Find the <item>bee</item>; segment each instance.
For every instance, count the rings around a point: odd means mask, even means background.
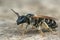
[[[27,29],[28,25],[32,24],[32,28],[34,28],[34,27],[38,29],[41,34],[44,35],[43,30],[42,32],[42,28],[43,28],[52,32],[54,29],[58,27],[57,22],[56,24],[55,18],[47,16],[42,15],[36,16],[35,15],[30,13],[30,14],[20,16],[19,13],[15,12],[12,8],[11,10],[18,16],[17,22],[16,20],[17,24],[18,25],[22,24],[21,28],[22,26],[23,28],[23,24],[26,23],[27,23],[26,28]],[[27,30],[23,30],[26,32]]]

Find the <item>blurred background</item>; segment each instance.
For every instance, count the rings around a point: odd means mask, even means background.
[[[21,14],[19,15],[27,14],[28,13],[39,14],[51,16],[56,17],[58,17],[56,18],[60,17],[60,0],[0,0],[0,17],[7,18],[12,20],[13,18],[15,21],[16,17],[16,15],[9,9],[13,9],[17,12]]]
[[[20,15],[24,15],[29,13],[36,14],[36,15],[46,15],[46,16],[51,16],[51,17],[54,17],[57,18],[58,20],[57,22],[58,24],[60,26],[59,24],[60,24],[60,21],[59,20],[60,20],[60,0],[0,0],[0,40],[3,40],[6,39],[8,37],[10,38],[10,35],[13,39],[12,40],[14,39],[14,37],[16,38],[16,37],[18,37],[18,40],[20,36],[19,37],[18,36],[15,36],[17,34],[17,35],[20,34],[17,31],[19,27],[17,27],[17,25],[16,25],[16,19],[17,19],[17,16],[14,14],[14,12],[11,11],[12,8],[14,10],[19,13]],[[60,29],[60,28],[57,28]],[[59,31],[60,31],[60,30]],[[59,36],[60,37],[60,36]],[[7,39],[8,40],[8,39]],[[10,40],[10,39],[9,40]],[[56,40],[57,40],[57,39]]]

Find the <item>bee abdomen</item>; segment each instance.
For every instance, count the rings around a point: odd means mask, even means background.
[[[45,21],[48,25],[49,27],[54,29],[58,27],[56,22],[54,21],[56,20],[49,19],[45,19]]]

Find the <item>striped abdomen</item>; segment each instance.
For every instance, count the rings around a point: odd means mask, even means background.
[[[44,21],[47,23],[50,28],[55,29],[57,26],[58,28],[58,26],[55,20],[51,19],[45,19]]]

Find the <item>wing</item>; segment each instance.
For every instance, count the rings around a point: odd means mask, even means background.
[[[49,19],[58,20],[56,18],[47,16],[41,15],[37,16],[33,16],[33,18],[44,18]]]

